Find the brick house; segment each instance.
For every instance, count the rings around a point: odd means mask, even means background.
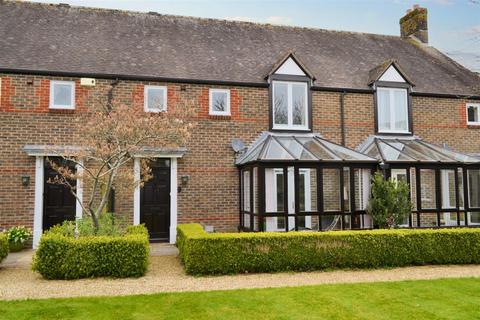
[[[46,182],[54,173],[45,159],[50,156],[52,148],[75,146],[76,133],[71,128],[71,122],[108,89],[134,108],[144,108],[145,112],[166,111],[181,99],[194,99],[198,105],[194,119],[197,125],[188,144],[177,150],[150,150],[145,156],[156,158],[153,168],[154,180],[128,194],[115,194],[114,210],[134,223],[145,222],[153,238],[174,243],[177,223],[199,222],[218,231],[249,230],[268,231],[354,229],[371,228],[371,220],[365,213],[372,171],[383,170],[387,176],[410,183],[414,212],[404,223],[404,227],[446,227],[480,225],[480,110],[479,77],[428,45],[427,10],[416,7],[400,20],[401,37],[249,23],[54,5],[0,1],[0,229],[22,224],[33,228],[35,246],[43,230],[63,220],[82,216],[82,210],[66,189]],[[130,168],[138,172],[139,159]],[[150,101],[161,101],[161,106],[153,105]]]

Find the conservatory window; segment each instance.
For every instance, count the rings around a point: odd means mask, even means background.
[[[381,87],[377,89],[378,129],[379,132],[388,133],[409,133],[408,105],[408,93],[407,89],[393,88],[387,88]]]
[[[308,130],[308,96],[307,83],[301,82],[296,82],[274,81],[272,85],[273,87],[272,99],[273,107],[273,129],[300,130]]]

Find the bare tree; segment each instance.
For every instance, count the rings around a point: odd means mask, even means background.
[[[49,160],[51,165],[59,174],[50,182],[64,185],[70,188],[71,192],[80,204],[84,213],[90,217],[96,230],[99,226],[99,218],[110,197],[113,188],[131,190],[151,178],[150,170],[147,159],[141,160],[141,181],[134,181],[134,173],[131,167],[135,155],[140,153],[145,147],[166,148],[176,148],[184,145],[189,136],[193,124],[190,120],[194,107],[193,101],[184,101],[168,107],[168,112],[162,112],[156,113],[144,112],[143,108],[128,106],[112,99],[112,95],[110,90],[107,103],[97,103],[76,119],[74,126],[80,141],[80,147],[73,150],[56,151],[57,155],[67,161],[57,162]],[[80,178],[88,195],[82,202],[75,184]],[[75,171],[72,166],[80,169]]]

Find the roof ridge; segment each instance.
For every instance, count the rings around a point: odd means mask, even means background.
[[[147,17],[158,17],[184,19],[194,20],[207,22],[207,21],[238,25],[245,25],[263,28],[268,27],[272,28],[285,29],[301,30],[321,32],[360,35],[374,36],[390,38],[394,38],[400,40],[404,40],[398,35],[383,34],[364,32],[344,30],[329,29],[317,27],[310,27],[293,25],[277,24],[273,24],[262,22],[256,22],[236,20],[232,20],[224,18],[212,18],[182,15],[159,13],[152,11],[142,11],[119,9],[72,5],[63,3],[48,3],[36,2],[33,0],[20,1],[22,0],[0,0],[0,4],[4,3],[9,4],[35,6],[49,8],[72,9],[90,12],[102,12],[118,14],[140,15]]]

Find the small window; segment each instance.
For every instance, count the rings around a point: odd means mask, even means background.
[[[167,110],[167,88],[163,86],[145,86],[144,91],[144,108],[145,112],[161,112]]]
[[[209,94],[209,114],[213,115],[230,116],[230,90],[220,89],[210,89]]]
[[[52,109],[75,109],[75,83],[72,81],[50,81],[50,100],[49,107]]]
[[[302,82],[294,82],[274,81],[272,85],[273,87],[272,101],[273,105],[273,129],[302,130],[308,130],[308,101],[307,84]]]
[[[406,89],[392,88],[378,88],[377,91],[378,126],[378,131],[386,133],[409,133],[408,101],[408,93]]]
[[[467,104],[467,124],[476,125],[480,125],[480,119],[479,114],[480,104]]]

